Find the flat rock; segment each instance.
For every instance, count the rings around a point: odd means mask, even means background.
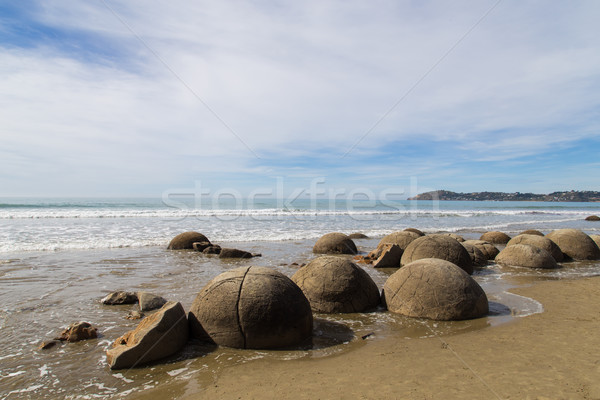
[[[133,304],[137,303],[138,299],[137,294],[132,292],[117,291],[109,294],[99,301],[106,305],[114,305]]]
[[[137,293],[139,301],[139,307],[142,312],[158,309],[162,307],[168,301],[163,297],[146,292],[142,292]]]
[[[185,312],[180,302],[168,302],[155,313],[143,319],[137,327],[116,340],[112,348],[107,351],[107,361],[111,369],[131,368],[170,356],[179,351],[188,342],[189,328]]]

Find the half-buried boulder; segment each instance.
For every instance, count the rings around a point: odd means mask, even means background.
[[[356,246],[352,240],[345,234],[337,232],[334,232],[323,235],[315,244],[312,251],[317,254],[356,254],[357,250]]]
[[[472,260],[473,266],[480,267],[487,265],[487,258],[482,251],[478,247],[473,244],[467,243],[462,242],[461,244],[467,251]]]
[[[378,287],[369,275],[361,268],[348,259],[332,256],[321,256],[311,261],[292,276],[292,280],[300,287],[310,303],[313,312],[330,313],[345,313],[362,312],[376,307],[380,302],[380,295]]]
[[[167,303],[166,299],[160,296],[152,294],[148,292],[141,291],[136,294],[139,300],[139,307],[141,312],[149,311],[161,308]]]
[[[366,235],[362,233],[360,233],[356,232],[358,233],[353,233],[347,236],[351,239],[366,239],[370,238]]]
[[[416,233],[420,236],[425,236],[425,233],[418,229],[414,228],[407,228],[403,231]]]
[[[460,320],[476,318],[487,315],[489,308],[486,294],[476,281],[463,270],[454,264],[445,260],[431,259],[421,259],[404,266],[388,278],[384,286],[384,298],[389,311],[411,317],[424,318],[436,320]]]
[[[495,260],[497,264],[508,266],[515,266],[531,268],[536,268],[551,269],[559,267],[555,260],[549,252],[541,248],[526,244],[512,244],[514,245],[508,246],[499,253]]]
[[[180,234],[174,237],[168,245],[168,249],[174,250],[193,249],[193,244],[196,242],[206,242],[210,243],[207,237],[202,234],[197,232],[189,231]]]
[[[485,256],[487,260],[492,260],[496,257],[499,252],[498,248],[497,248],[491,243],[486,241],[480,240],[467,240],[460,244],[470,244],[475,246],[479,248]]]
[[[401,260],[401,266],[407,265],[417,260],[427,258],[436,258],[448,261],[459,266],[469,274],[473,274],[473,267],[471,258],[463,245],[456,240],[446,235],[427,235],[416,239],[408,245],[403,254]]]
[[[188,315],[192,336],[224,346],[239,348],[266,349],[296,346],[311,337],[313,322],[310,304],[300,288],[288,277],[274,270],[264,267],[241,267],[224,272],[213,279],[202,289],[195,299]]]
[[[533,229],[529,229],[520,233],[519,235],[523,235],[526,234],[540,236],[545,236],[541,231]]]
[[[222,248],[219,254],[219,258],[252,258],[253,254],[249,252],[237,249],[229,248]]]
[[[440,233],[438,234],[448,236],[452,238],[453,238],[459,242],[461,242],[461,243],[465,241],[464,237],[463,237],[460,235],[453,233]]]
[[[592,215],[587,217],[584,219],[587,221],[600,221],[600,217],[596,215]]]
[[[520,234],[509,241],[506,246],[509,246],[517,244],[527,244],[536,247],[541,248],[549,252],[557,262],[563,262],[563,253],[557,245],[553,241],[549,239],[544,236],[540,236],[527,234]]]
[[[596,260],[600,259],[600,249],[596,243],[585,233],[577,229],[560,229],[551,232],[545,236],[557,244],[563,253],[569,258],[575,260]]]
[[[483,233],[479,240],[482,240],[487,241],[493,244],[506,244],[512,238],[506,234],[502,232],[496,231],[490,231],[490,232]]]
[[[143,319],[137,327],[116,340],[112,348],[107,351],[107,361],[111,369],[131,368],[173,355],[185,345],[188,339],[189,329],[185,312],[181,304],[177,302],[168,302],[157,312]]]

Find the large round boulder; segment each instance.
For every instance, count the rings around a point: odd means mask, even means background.
[[[600,259],[600,249],[593,239],[583,232],[577,229],[560,229],[550,232],[546,237],[548,238],[557,244],[563,253],[569,258],[575,260],[596,260]]]
[[[456,240],[446,235],[428,235],[416,239],[409,244],[402,255],[401,262],[402,266],[409,264],[417,260],[427,258],[435,258],[448,261],[457,265],[469,274],[473,274],[473,267],[471,258],[463,245]]]
[[[510,237],[506,234],[502,232],[496,231],[491,231],[489,232],[483,233],[479,240],[482,240],[487,241],[493,244],[504,244],[508,243],[509,240],[510,242]]]
[[[481,250],[487,260],[493,260],[499,252],[499,249],[491,243],[486,241],[480,240],[465,240],[467,241],[460,243],[464,245],[466,244],[470,244],[475,246]]]
[[[174,237],[170,242],[168,246],[168,249],[174,250],[193,249],[193,244],[197,242],[208,242],[210,245],[210,242],[206,236],[200,233],[192,231],[188,231],[180,234]]]
[[[463,248],[464,246],[471,258],[473,266],[480,267],[487,265],[487,258],[481,250],[476,246],[474,244],[462,242]]]
[[[476,318],[487,315],[489,310],[487,296],[479,284],[463,270],[454,264],[444,260],[430,258],[415,261],[403,267],[389,277],[384,285],[383,293],[385,302],[389,311],[411,317],[424,318],[436,320],[460,320]]]
[[[376,259],[381,256],[383,251],[391,245],[397,245],[401,251],[402,254],[406,248],[411,242],[420,237],[419,233],[407,230],[390,233],[383,238],[382,238],[378,244],[377,248],[369,254],[370,257]]]
[[[317,254],[357,254],[357,249],[355,243],[345,234],[337,232],[334,232],[323,235],[320,239],[319,238],[313,247],[313,252]]]
[[[519,235],[529,234],[530,235],[545,236],[541,231],[533,229],[529,229],[520,233]]]
[[[221,345],[236,348],[271,349],[298,345],[310,337],[312,333],[313,319],[310,305],[302,291],[290,278],[270,268],[253,266],[233,269],[219,275],[208,283],[195,298],[188,316],[192,336]]]
[[[515,266],[531,268],[539,268],[550,269],[559,267],[555,260],[549,252],[541,248],[526,244],[512,244],[514,245],[508,246],[499,253],[495,260],[497,264],[508,266]]]
[[[292,279],[302,290],[309,301],[313,311],[323,313],[343,313],[362,312],[376,307],[380,302],[380,295],[378,287],[369,275],[361,268],[346,258],[331,256],[322,256],[313,260],[294,274]]]
[[[550,253],[557,262],[563,262],[563,253],[557,245],[553,241],[549,239],[544,236],[540,236],[528,234],[521,234],[511,239],[507,244],[507,247],[512,245],[519,244],[525,244],[544,249]]]

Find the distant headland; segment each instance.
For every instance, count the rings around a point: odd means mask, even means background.
[[[460,193],[444,190],[437,190],[420,194],[407,200],[438,200],[461,201],[536,201],[559,202],[600,202],[600,192],[596,191],[571,191],[555,192],[548,194],[541,194],[514,192],[515,193],[495,192],[482,192]]]

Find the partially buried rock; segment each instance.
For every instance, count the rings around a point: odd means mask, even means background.
[[[224,272],[209,282],[196,297],[189,312],[189,318],[191,334],[198,339],[209,341],[220,345],[237,348],[267,349],[294,346],[302,343],[312,335],[313,320],[310,305],[302,291],[291,279],[277,271],[264,267],[241,267]]]
[[[564,254],[571,259],[576,260],[596,260],[600,259],[600,249],[593,240],[585,233],[577,229],[559,229],[549,233],[546,237],[556,243]]]
[[[193,249],[193,244],[197,242],[210,242],[208,238],[204,235],[198,232],[189,231],[180,234],[174,237],[168,245],[168,249],[174,250]]]
[[[402,254],[407,246],[413,241],[422,236],[412,231],[405,230],[405,231],[394,232],[385,236],[385,237],[381,239],[376,249],[372,251],[368,254],[368,257],[375,260],[381,257],[383,250],[386,245],[394,244],[398,246]]]
[[[345,234],[337,232],[334,232],[323,235],[315,244],[312,251],[317,254],[356,254],[357,250],[356,246],[352,240]]]
[[[167,302],[160,310],[142,320],[138,326],[115,341],[112,348],[107,351],[107,360],[111,369],[131,368],[164,358],[174,354],[182,348],[188,340],[189,328],[185,312],[181,304],[177,302]]]
[[[512,244],[514,245],[508,246],[499,253],[495,260],[500,265],[525,267],[530,268],[554,269],[559,267],[555,260],[549,252],[543,249],[526,244]]]
[[[59,343],[57,340],[51,340],[49,341],[43,341],[38,347],[39,350],[47,350],[54,347],[55,346]]]
[[[480,240],[465,240],[467,241],[460,243],[464,245],[466,244],[470,244],[475,246],[481,250],[487,260],[493,260],[499,252],[498,248],[497,248],[491,243],[486,241]]]
[[[465,239],[460,235],[453,233],[440,233],[440,235],[444,235],[452,238],[456,240],[461,243],[465,241]]]
[[[418,229],[414,228],[407,228],[403,231],[416,233],[420,236],[425,236],[425,233]]]
[[[380,294],[376,284],[366,272],[348,259],[332,256],[322,256],[313,260],[294,274],[292,279],[302,290],[309,301],[313,311],[324,313],[343,313],[362,312],[376,307],[380,302]]]
[[[523,235],[526,234],[540,236],[545,236],[543,233],[538,230],[533,229],[529,229],[520,233],[519,235]]]
[[[487,241],[493,244],[506,244],[512,238],[506,234],[502,232],[496,231],[491,231],[489,232],[483,233],[479,240]]]
[[[600,221],[600,217],[596,215],[592,215],[587,217],[584,219],[587,221]]]
[[[421,259],[406,265],[390,276],[384,286],[384,299],[389,311],[411,317],[424,318],[436,320],[460,320],[476,318],[487,315],[489,310],[487,296],[481,287],[463,270],[454,264],[443,259]]]
[[[394,244],[384,243],[381,248],[381,255],[373,263],[373,267],[378,268],[399,268],[402,254],[402,251],[398,245]]]
[[[401,265],[406,265],[420,259],[429,258],[436,258],[448,261],[458,266],[464,270],[469,274],[473,274],[473,265],[469,254],[463,245],[456,240],[446,235],[428,235],[417,239],[410,243],[404,252],[401,259]]]
[[[366,235],[362,233],[353,233],[347,236],[351,239],[366,239],[370,238]]]
[[[487,258],[481,250],[476,246],[474,244],[462,242],[463,247],[467,250],[474,266],[481,267],[487,265]]]
[[[165,304],[167,303],[167,300],[163,297],[146,292],[138,292],[139,307],[142,312],[161,308]]]
[[[521,234],[511,239],[507,244],[507,247],[517,244],[527,244],[536,247],[541,248],[547,251],[552,255],[556,262],[563,262],[563,253],[558,246],[551,240],[543,236],[532,235],[528,234]]]
[[[251,258],[255,256],[259,256],[260,255],[255,255],[249,252],[237,249],[227,248],[222,248],[219,254],[219,258]]]
[[[106,305],[117,305],[130,304],[134,304],[138,302],[138,298],[136,293],[120,291],[116,291],[118,292],[113,292],[104,297],[100,302]]]
[[[211,246],[211,243],[206,241],[202,242],[194,242],[192,246],[194,250],[201,252],[205,249]]]
[[[208,255],[219,255],[222,249],[219,245],[212,245],[203,249],[202,253]]]
[[[70,342],[74,342],[91,339],[97,338],[97,328],[93,327],[90,323],[86,322],[78,322],[70,325],[64,330],[61,333],[55,340],[65,341]]]

